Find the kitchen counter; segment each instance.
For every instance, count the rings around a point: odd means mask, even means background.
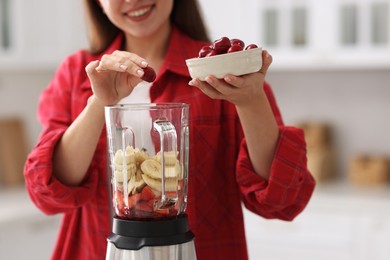
[[[351,186],[343,183],[330,183],[318,185],[306,209],[295,219],[291,222],[276,220],[265,220],[244,209],[248,246],[250,259],[281,260],[323,259],[342,260],[365,260],[390,259],[390,249],[387,245],[387,241],[390,241],[390,186],[371,188]],[[61,215],[47,216],[37,209],[28,196],[26,190],[22,187],[14,189],[0,189],[0,259],[25,259],[34,260],[49,259],[56,237]]]
[[[36,260],[49,259],[54,245],[61,217],[60,215],[52,216],[47,216],[36,208],[25,191],[24,187],[8,189],[0,188],[0,259],[23,259]]]
[[[390,249],[387,244],[390,239],[390,187],[359,187],[341,183],[318,184],[311,200],[305,210],[291,222],[276,220],[267,220],[259,217],[248,211],[245,211],[246,230],[250,259],[285,260],[285,259],[294,260],[311,259],[322,260],[375,260],[390,259]]]

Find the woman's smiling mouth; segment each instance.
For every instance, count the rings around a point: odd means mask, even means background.
[[[134,11],[129,13],[128,15],[132,17],[138,17],[143,15],[148,12],[151,8],[151,6],[148,7]]]
[[[139,9],[127,12],[125,15],[134,20],[138,20],[143,18],[147,16],[151,11],[153,7],[153,5],[150,5],[150,6],[139,8]]]

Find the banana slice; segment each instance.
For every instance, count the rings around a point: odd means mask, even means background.
[[[127,171],[127,178],[130,179],[136,173],[137,169],[136,165],[133,162],[132,164],[126,165]],[[114,173],[114,177],[117,183],[118,182],[123,182],[124,180],[123,171],[121,167],[117,167]]]
[[[164,152],[164,162],[165,166],[175,166],[178,160],[177,161],[178,152],[172,151],[167,151],[169,152]],[[161,163],[161,152],[158,152],[155,157],[156,160]]]
[[[140,166],[143,173],[151,177],[152,178],[158,179],[160,178],[161,180],[161,163],[157,161],[154,159],[148,159],[144,161]]]
[[[128,193],[129,195],[133,195],[137,193],[140,193],[142,190],[146,185],[145,181],[143,179],[141,170],[137,170],[136,174],[132,176],[128,183]]]
[[[143,149],[140,150],[139,148],[135,148],[134,153],[135,151],[135,161],[137,165],[139,165],[144,161],[147,159],[149,159],[149,156],[147,152]]]
[[[120,148],[119,150],[117,150],[114,156],[114,160],[115,164],[119,165],[123,165],[123,152]],[[134,152],[128,151],[125,152],[125,156],[126,164],[136,163],[135,162],[135,156]]]
[[[181,173],[181,169],[179,161],[177,161],[175,165],[176,166],[166,166],[165,169],[165,177],[168,178],[175,178],[179,177]]]
[[[144,174],[147,175],[152,178],[156,179],[160,179],[162,178],[161,167],[161,163],[157,161],[154,159],[146,159],[141,165],[141,169]],[[165,169],[165,177],[168,178],[175,178],[179,177],[181,173],[181,169],[179,161],[176,161],[175,165],[173,166],[166,166]]]
[[[143,176],[143,180],[144,180],[146,184],[154,190],[160,192],[162,191],[162,184],[161,179],[156,179],[144,174]],[[177,189],[178,183],[177,178],[169,178],[165,179],[165,190],[169,192],[176,191]]]
[[[115,164],[115,170],[122,171],[123,171],[123,165],[121,164]],[[126,168],[128,171],[134,167],[136,167],[135,163],[129,163],[131,164],[126,164]]]

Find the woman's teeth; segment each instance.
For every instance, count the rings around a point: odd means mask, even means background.
[[[142,9],[129,13],[129,16],[134,17],[138,17],[143,15],[150,10],[150,7],[148,7],[143,9]]]

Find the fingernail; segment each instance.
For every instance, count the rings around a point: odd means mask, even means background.
[[[140,69],[139,68],[136,72],[141,78],[144,74],[144,71]]]
[[[145,61],[141,61],[142,68],[143,67],[147,67],[148,65],[149,64]]]
[[[188,84],[191,86],[196,86],[196,82],[193,80],[191,80]]]
[[[213,81],[210,77],[206,77],[206,82],[210,84],[214,83],[213,82]]]
[[[231,82],[233,80],[231,78],[227,76],[226,78],[225,76],[224,80],[227,82]]]
[[[122,64],[119,66],[121,70],[126,71],[127,70],[127,66]]]

